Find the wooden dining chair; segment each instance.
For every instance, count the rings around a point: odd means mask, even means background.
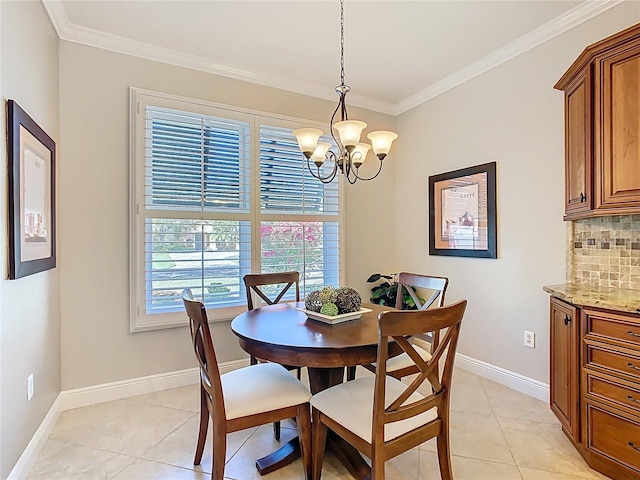
[[[305,478],[310,479],[311,471],[311,454],[310,391],[283,367],[274,363],[266,363],[249,366],[220,375],[204,305],[200,302],[193,299],[191,290],[185,289],[181,294],[189,320],[192,344],[199,365],[201,401],[200,410],[200,424],[194,461],[194,465],[199,465],[203,454],[210,417],[212,422],[213,434],[213,453],[212,480],[223,480],[224,474],[226,450],[226,435],[232,432],[290,418],[296,417],[305,474]]]
[[[272,273],[252,274],[248,274],[243,277],[246,291],[248,311],[259,307],[260,304],[254,304],[254,295],[261,299],[265,304],[270,305],[276,304],[280,302],[291,288],[294,287],[295,296],[294,298],[296,302],[300,302],[299,277],[299,272],[295,271],[290,272]],[[274,436],[276,440],[280,440],[281,433],[280,422],[274,422]],[[288,370],[295,370],[299,381],[301,377],[301,370],[299,366],[282,365]],[[250,355],[250,364],[254,365],[263,360]],[[267,287],[274,287],[270,289]]]
[[[437,451],[442,480],[452,480],[452,472],[449,442],[449,410],[452,373],[461,324],[467,302],[463,300],[449,306],[421,311],[385,311],[378,316],[379,334],[376,374],[337,385],[318,393],[312,397],[313,450],[313,480],[320,480],[328,427],[371,460],[371,480],[385,480],[385,461],[437,436]],[[412,360],[420,373],[409,385],[387,374],[389,340],[395,341]],[[445,329],[442,340],[426,362],[406,337]],[[417,389],[424,384],[428,388]]]
[[[425,310],[431,307],[440,307],[444,305],[445,296],[449,278],[402,272],[398,276],[398,284],[395,308],[402,311],[404,290],[411,296],[418,310]],[[418,370],[414,363],[405,352],[387,361],[387,374],[399,379],[405,376],[415,374]],[[439,332],[433,332],[430,339],[422,338],[431,342],[431,351],[435,350],[439,342]],[[431,354],[426,350],[415,343],[414,347],[424,360],[428,361]],[[375,373],[376,369],[375,364],[362,365],[367,369]],[[420,296],[423,291],[428,291],[431,295],[425,300]]]

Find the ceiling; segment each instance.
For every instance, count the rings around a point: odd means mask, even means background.
[[[60,38],[325,98],[335,99],[334,87],[340,83],[340,5],[338,0],[298,1],[196,1],[186,0],[164,1],[51,1],[43,0]],[[345,22],[345,83],[353,87],[347,102],[391,114],[398,114],[523,52],[617,4],[619,0],[592,2],[543,0],[491,1],[372,1],[346,0],[344,8]]]

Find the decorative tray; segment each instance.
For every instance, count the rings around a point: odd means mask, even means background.
[[[318,312],[309,311],[303,308],[297,309],[306,314],[308,318],[320,321],[326,323],[330,324],[334,324],[352,320],[358,319],[365,313],[371,312],[373,310],[366,308],[362,308],[358,311],[331,316],[325,315]]]

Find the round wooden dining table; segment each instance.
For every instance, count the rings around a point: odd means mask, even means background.
[[[239,339],[240,347],[257,358],[286,365],[307,367],[312,395],[343,382],[345,367],[368,364],[376,361],[378,337],[378,314],[392,308],[371,304],[361,305],[372,311],[364,313],[359,319],[334,324],[330,324],[309,318],[300,308],[304,308],[304,303],[270,305],[240,314],[231,323],[231,329]],[[337,436],[331,436],[327,445],[355,478],[366,478],[371,470],[356,449]],[[289,463],[299,455],[296,437],[291,444],[285,445],[271,455],[258,460],[256,464],[260,473],[266,474]],[[394,344],[390,345],[389,356],[400,354],[402,350]]]

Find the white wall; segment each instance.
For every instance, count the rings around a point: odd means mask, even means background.
[[[450,280],[447,303],[466,297],[469,301],[458,352],[544,382],[548,382],[549,298],[542,290],[544,284],[564,283],[565,275],[564,172],[563,93],[553,90],[553,85],[587,45],[640,21],[640,2],[627,2],[516,58],[404,114],[399,117],[397,156],[402,159],[396,173],[396,236],[398,269],[448,276]],[[433,256],[428,255],[428,176],[492,161],[497,161],[497,198],[498,260]],[[523,347],[523,330],[537,332],[536,350]]]
[[[129,87],[132,86],[295,117],[328,122],[336,103],[305,96],[66,42],[60,42],[60,74],[61,140],[64,147],[64,160],[60,165],[60,242],[60,253],[64,266],[61,272],[62,326],[62,386],[64,390],[192,367],[195,363],[186,328],[129,334],[129,286],[128,257]],[[395,262],[395,238],[392,233],[394,209],[395,159],[389,158],[387,167],[374,183],[346,187],[347,245],[346,256],[347,282],[367,296],[365,279],[374,270],[391,268]],[[229,328],[229,323],[217,323],[211,328],[220,362],[238,359],[244,355]],[[395,129],[395,119],[385,115],[361,111],[350,108],[351,117],[366,120],[371,129]]]
[[[0,183],[0,269],[2,276],[0,283],[0,367],[1,387],[0,478],[5,479],[60,391],[60,322],[59,289],[60,263],[58,268],[15,280],[7,280],[7,190],[6,124],[5,103],[6,99],[13,99],[58,143],[59,121],[58,72],[58,39],[40,2],[0,2],[1,20],[0,44],[2,113],[0,123],[2,133],[0,143],[0,170],[3,174]],[[27,404],[27,375],[34,373],[34,397]]]

